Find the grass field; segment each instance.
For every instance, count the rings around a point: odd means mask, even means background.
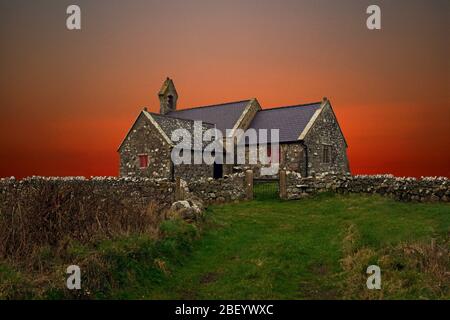
[[[449,299],[449,251],[450,206],[446,204],[420,204],[402,203],[377,196],[350,195],[346,196],[324,194],[311,199],[298,201],[281,201],[273,198],[257,197],[256,201],[213,206],[207,212],[208,221],[203,234],[195,243],[189,257],[171,265],[169,261],[164,276],[157,281],[114,292],[115,298],[164,299],[381,299],[400,299],[407,298],[420,299]],[[368,290],[366,286],[366,268],[371,264],[380,265],[382,274],[382,290]],[[431,245],[433,237],[437,245]]]
[[[428,204],[404,203],[377,196],[324,194],[308,199],[296,201],[279,201],[269,185],[255,186],[256,201],[210,206],[202,223],[189,224],[178,219],[163,222],[160,228],[160,237],[156,238],[144,233],[134,235],[130,234],[83,244],[70,240],[55,247],[39,247],[30,261],[23,265],[8,261],[0,261],[0,299],[107,299],[111,298],[128,299],[408,299],[450,299],[449,237],[450,223],[450,205],[441,203]],[[72,264],[79,265],[82,271],[82,291],[70,291],[65,288],[66,268]],[[381,267],[381,290],[368,290],[366,268],[374,264]]]

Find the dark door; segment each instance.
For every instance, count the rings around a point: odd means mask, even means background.
[[[223,165],[221,164],[214,163],[214,176],[213,174],[214,179],[218,179],[223,177]]]

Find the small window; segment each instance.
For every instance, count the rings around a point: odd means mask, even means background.
[[[323,163],[330,163],[331,161],[331,146],[327,145],[323,145],[323,149],[322,160]]]
[[[148,167],[148,155],[146,154],[140,154],[139,157],[139,165],[141,169],[144,169]]]
[[[173,110],[174,106],[174,100],[172,95],[169,95],[168,98],[168,108],[171,110]]]

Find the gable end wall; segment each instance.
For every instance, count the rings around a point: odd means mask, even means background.
[[[247,130],[256,114],[260,109],[261,111],[261,107],[256,99],[252,99],[248,106],[245,110],[241,116],[233,129],[236,130],[238,129]],[[224,164],[223,167],[224,174],[232,174],[234,165]],[[226,145],[226,139],[224,138],[223,142],[225,147]],[[237,137],[234,131],[233,133],[233,137]],[[224,131],[223,135],[227,134]]]
[[[170,155],[171,153],[171,147],[160,133],[149,120],[145,118],[145,115],[141,113],[137,121],[119,150],[120,160],[120,176],[148,177],[153,178],[171,178],[172,174],[172,167]],[[139,154],[148,154],[149,158],[149,166],[143,170],[139,166]]]
[[[349,168],[345,141],[342,135],[336,118],[330,106],[327,104],[322,111],[310,129],[305,137],[304,142],[308,149],[308,175],[312,175],[316,173],[330,172],[341,173],[349,173]],[[323,149],[323,145],[327,145],[331,147],[330,163],[323,163],[322,159]]]

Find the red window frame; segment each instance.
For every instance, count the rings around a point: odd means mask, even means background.
[[[144,169],[148,167],[149,163],[149,159],[148,154],[140,154],[138,155],[139,159],[139,165],[140,169]]]

